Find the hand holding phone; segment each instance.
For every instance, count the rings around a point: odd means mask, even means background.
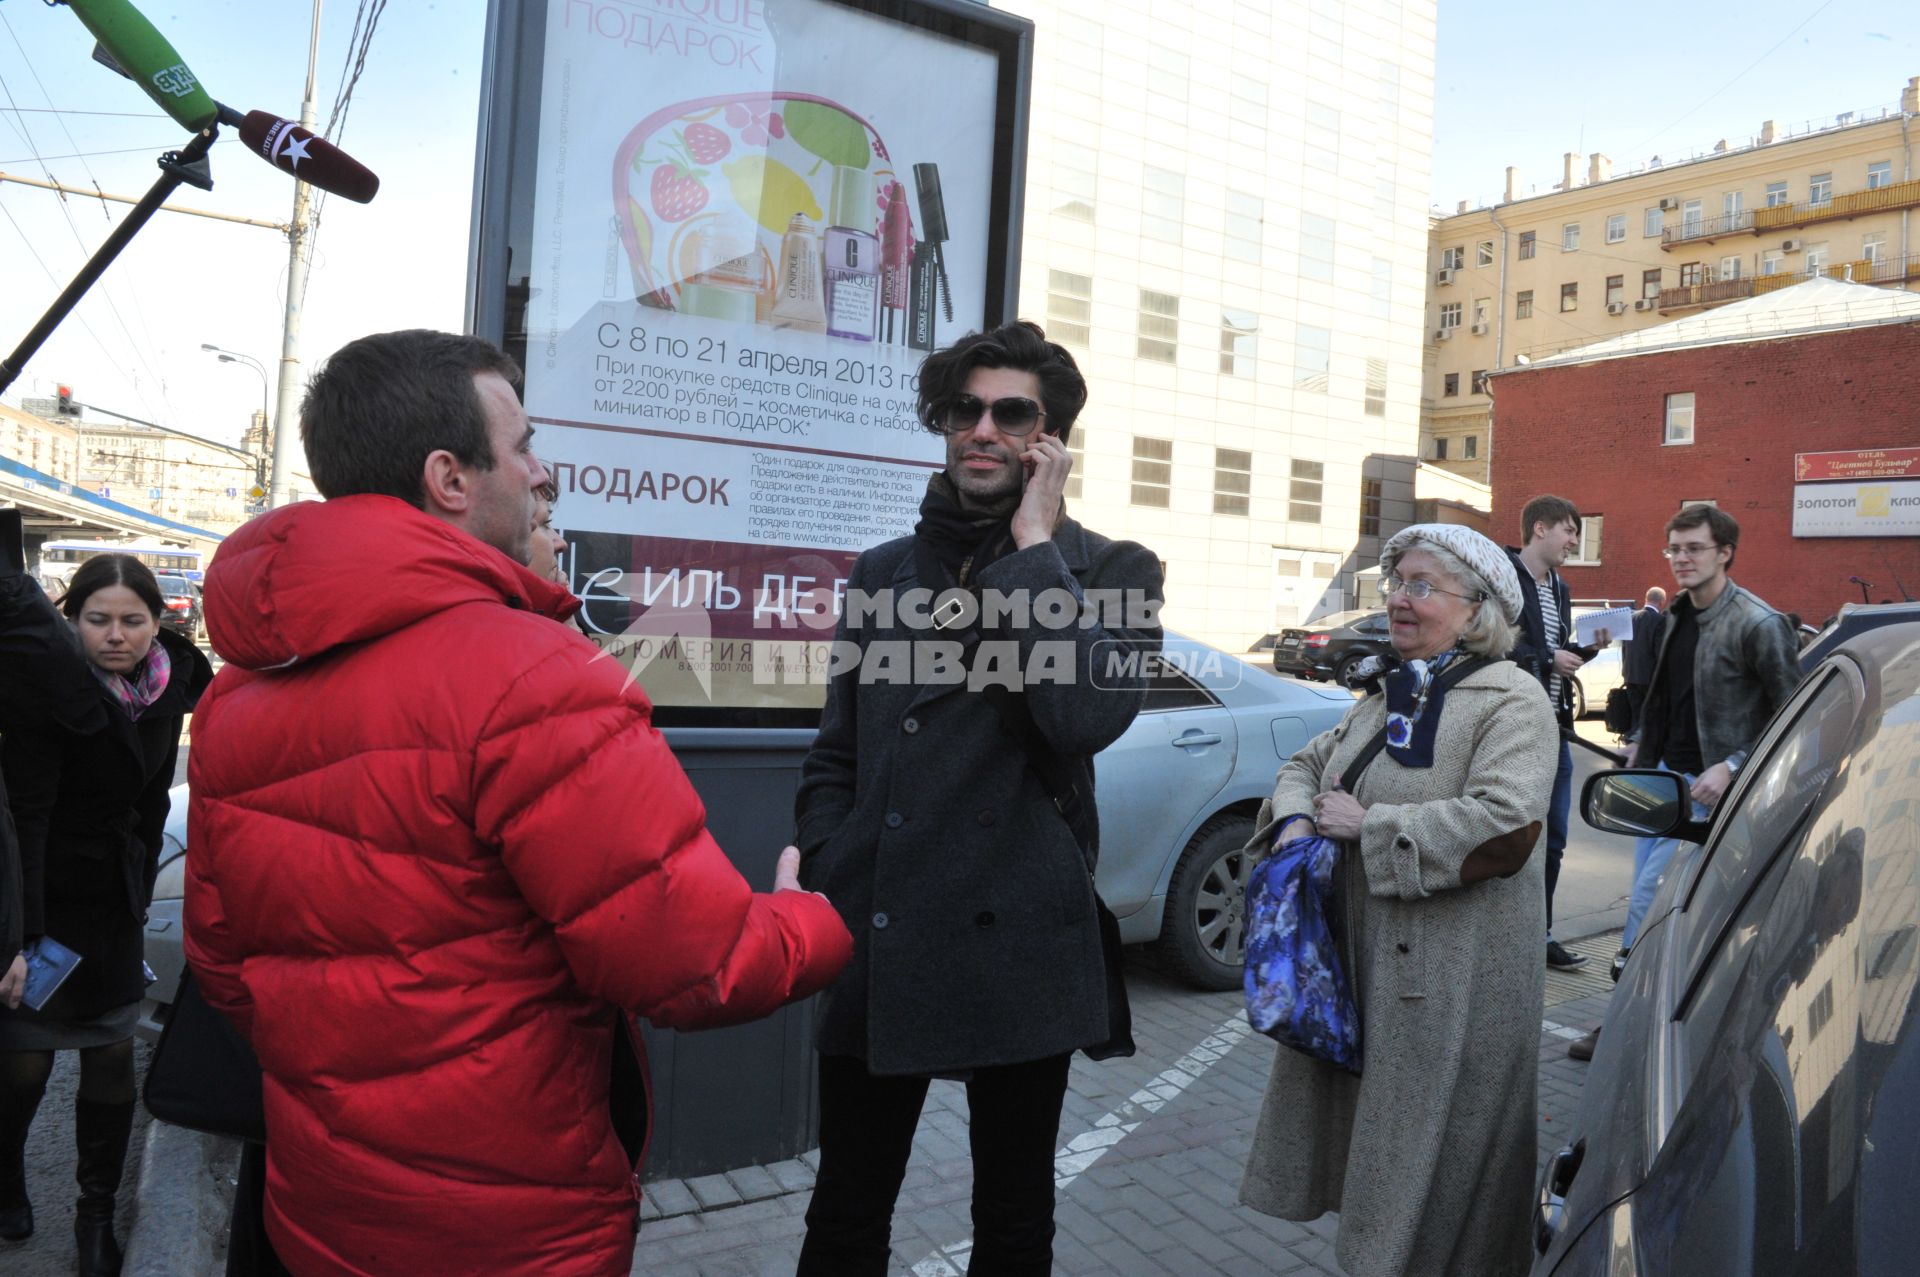
[[[0,509],[0,573],[25,572],[23,520],[21,513],[17,508]]]

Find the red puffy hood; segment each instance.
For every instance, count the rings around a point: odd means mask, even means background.
[[[312,659],[336,647],[383,636],[447,608],[468,602],[497,602],[565,620],[580,605],[564,586],[543,580],[496,549],[398,499],[381,495],[358,495],[321,502],[299,502],[252,519],[224,540],[208,569],[204,584],[206,621],[211,642],[225,660],[249,670],[272,669]]]

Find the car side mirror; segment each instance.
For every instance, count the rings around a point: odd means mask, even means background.
[[[1583,790],[1581,806],[1582,816],[1590,826],[1605,832],[1635,836],[1661,837],[1673,834],[1692,824],[1692,804],[1686,777],[1667,770],[1637,769],[1602,772],[1590,777]]]

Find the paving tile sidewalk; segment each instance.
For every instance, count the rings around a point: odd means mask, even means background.
[[[1332,1215],[1305,1225],[1272,1219],[1236,1205],[1239,1183],[1275,1044],[1246,1030],[1240,993],[1200,994],[1136,959],[1128,968],[1139,1054],[1130,1059],[1094,1063],[1075,1057],[1062,1119],[1055,1269],[1057,1273],[1152,1277],[1205,1273],[1315,1276],[1341,1274],[1332,1250],[1338,1224]],[[687,1181],[650,1184],[632,1272],[647,1277],[783,1277],[795,1269],[817,1156]],[[894,1221],[893,1273],[919,1277],[955,1277],[965,1271],[972,1227],[964,1088],[954,1082],[932,1084]],[[1540,1051],[1540,1159],[1564,1143],[1575,1119],[1586,1066],[1565,1057],[1566,1043],[1603,1019],[1610,988],[1604,969],[1617,944],[1617,930],[1568,943],[1593,959],[1581,973],[1550,972]]]

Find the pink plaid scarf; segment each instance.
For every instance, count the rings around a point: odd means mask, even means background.
[[[148,655],[130,678],[92,666],[95,675],[114,696],[131,720],[137,721],[145,710],[157,700],[167,687],[171,670],[171,661],[164,647],[157,640],[150,649]]]

